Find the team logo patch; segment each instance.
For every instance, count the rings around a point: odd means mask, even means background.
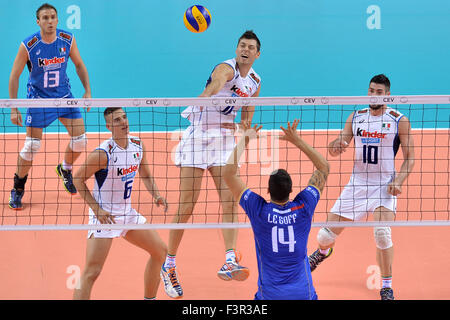
[[[69,41],[72,39],[72,36],[69,34],[62,32],[60,32],[59,35],[60,37]]]
[[[260,83],[260,79],[253,73],[250,73],[250,77],[255,80],[258,85]]]
[[[131,138],[130,141],[135,144],[139,146],[141,145],[141,141],[133,138]]]
[[[401,115],[399,114],[394,111],[391,111],[388,113],[396,118],[397,118]]]
[[[31,48],[38,40],[38,39],[36,36],[34,37],[30,40],[27,42],[28,49],[29,48]]]

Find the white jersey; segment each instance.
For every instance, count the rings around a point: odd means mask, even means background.
[[[371,116],[369,108],[355,111],[352,121],[352,128],[355,141],[355,155],[352,179],[355,185],[374,186],[379,186],[387,184],[395,178],[395,157],[400,145],[400,140],[398,134],[398,122],[404,116],[400,112],[388,107],[381,116]]]
[[[95,174],[95,183],[93,191],[93,197],[99,204],[101,208],[116,215],[124,215],[128,214],[132,211],[131,204],[131,196],[133,184],[143,156],[142,144],[139,138],[129,136],[127,149],[123,149],[117,145],[113,138],[104,141],[97,149],[105,151],[108,157],[108,164],[106,169],[99,170]]]
[[[202,111],[198,106],[186,108],[182,113],[182,116],[189,119],[192,125],[202,125],[210,128],[225,123],[233,123],[240,107],[238,106],[229,105],[227,106],[203,107]],[[246,77],[242,77],[240,73],[235,58],[224,61],[220,64],[229,64],[234,69],[234,76],[232,80],[228,81],[218,93],[211,97],[249,97],[255,94],[259,88],[261,79],[257,73],[251,68]],[[211,81],[211,77],[210,75],[206,85],[208,85]]]

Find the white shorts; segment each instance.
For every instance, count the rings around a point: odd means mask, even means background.
[[[190,125],[185,131],[181,140],[176,149],[175,160],[175,165],[183,167],[194,167],[204,169],[215,166],[225,166],[229,157],[233,151],[235,144],[235,138],[232,130],[226,129],[213,129],[204,131],[199,128],[195,128]]]
[[[375,209],[382,206],[396,213],[397,197],[392,195],[387,192],[387,188],[388,184],[380,185],[355,185],[355,184],[352,178],[344,188],[340,196],[330,211],[332,213],[342,217],[356,221],[363,219],[369,213],[373,213]]]
[[[130,212],[125,215],[115,216],[114,217],[116,224],[145,224],[147,220],[145,217],[140,214],[133,208]],[[104,229],[100,230],[88,230],[88,238],[91,238],[92,234],[96,238],[113,238],[122,237],[126,235],[129,230],[119,229]],[[89,208],[89,225],[101,224],[100,223],[91,208]]]

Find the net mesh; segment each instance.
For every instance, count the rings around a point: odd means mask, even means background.
[[[66,128],[58,121],[46,128],[39,153],[35,156],[25,189],[22,211],[11,210],[8,205],[18,155],[23,146],[25,138],[25,127],[14,126],[10,120],[10,107],[18,107],[24,118],[26,113],[25,107],[91,107],[90,111],[82,110],[88,141],[86,150],[73,166],[75,172],[86,159],[87,155],[112,134],[106,129],[103,116],[104,106],[124,106],[129,119],[131,135],[139,136],[146,146],[148,163],[161,193],[167,200],[170,206],[167,212],[157,205],[139,178],[133,187],[132,207],[146,217],[149,225],[114,225],[96,226],[96,229],[151,228],[223,228],[250,227],[249,222],[242,209],[238,208],[238,221],[234,223],[222,223],[223,214],[215,183],[205,170],[199,197],[190,220],[184,224],[172,224],[179,204],[180,171],[174,164],[176,148],[185,129],[190,123],[179,115],[187,105],[215,106],[233,104],[237,106],[256,105],[253,122],[264,126],[257,140],[252,140],[245,155],[241,158],[240,176],[252,190],[268,199],[267,186],[270,173],[275,169],[284,168],[290,173],[293,181],[293,195],[305,187],[314,169],[309,159],[292,145],[280,140],[280,127],[295,119],[300,119],[299,129],[302,138],[321,153],[327,155],[327,145],[337,137],[347,118],[353,111],[366,108],[368,104],[385,103],[402,113],[410,120],[415,147],[415,166],[403,186],[402,194],[398,198],[396,220],[382,225],[450,225],[450,129],[450,96],[391,96],[386,97],[294,97],[236,98],[183,98],[79,99],[0,100],[0,116],[3,123],[0,134],[0,182],[3,192],[2,200],[4,204],[0,213],[0,230],[88,229],[88,207],[79,195],[72,196],[65,191],[54,169],[62,160],[69,139]],[[354,143],[350,144],[349,151],[337,157],[327,156],[330,166],[330,174],[313,219],[313,226],[334,225],[327,221],[327,215],[352,174],[354,159]],[[343,226],[371,226],[379,224],[369,214],[361,220],[353,222],[338,222]],[[400,148],[395,160],[397,172],[404,158]],[[93,178],[86,183],[92,191]]]

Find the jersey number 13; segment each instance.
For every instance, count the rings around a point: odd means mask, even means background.
[[[59,71],[46,71],[44,74],[44,88],[49,88],[58,87],[59,85]]]

